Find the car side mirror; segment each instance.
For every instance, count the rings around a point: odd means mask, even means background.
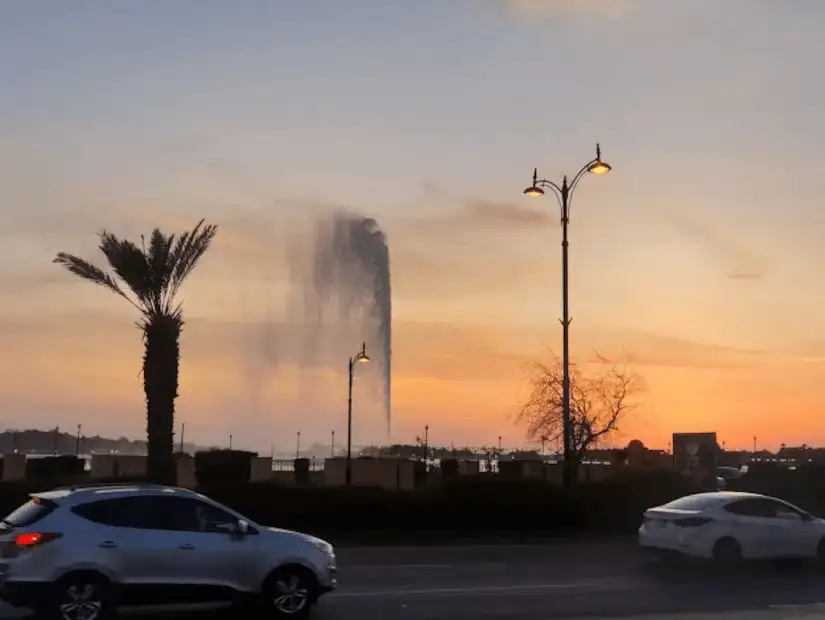
[[[244,537],[247,533],[249,529],[249,523],[245,520],[241,519],[236,522],[235,526],[232,531],[232,534],[237,537]]]

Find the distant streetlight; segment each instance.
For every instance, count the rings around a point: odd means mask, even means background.
[[[562,243],[562,312],[563,316],[561,321],[563,332],[562,358],[563,372],[562,401],[563,461],[562,481],[565,487],[569,488],[573,483],[573,466],[572,431],[570,407],[570,374],[569,329],[570,324],[569,305],[568,231],[570,208],[573,193],[582,177],[587,173],[601,175],[611,171],[612,167],[601,159],[600,144],[596,144],[596,157],[583,166],[569,183],[566,174],[563,178],[561,185],[553,181],[538,178],[537,169],[534,169],[532,185],[524,190],[525,195],[536,197],[543,196],[546,189],[552,190],[559,201],[561,209]]]
[[[368,363],[370,360],[366,353],[366,347],[364,342],[361,349],[354,357],[350,357],[348,365],[348,396],[347,429],[347,448],[345,481],[347,486],[351,486],[352,482],[352,457],[351,453],[352,449],[352,396],[354,372],[356,364],[361,363]]]

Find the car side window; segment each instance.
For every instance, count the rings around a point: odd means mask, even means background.
[[[769,518],[777,518],[778,507],[783,506],[777,502],[770,500],[758,498],[751,498],[737,501],[727,505],[724,509],[728,512],[742,516]]]
[[[79,516],[90,521],[108,526],[134,529],[213,533],[227,534],[237,525],[237,518],[229,512],[197,499],[175,496],[153,495],[145,495],[101,500],[72,507],[72,511]]]
[[[803,518],[807,515],[804,512],[790,505],[780,502],[775,502],[777,505],[776,511],[778,517],[786,517],[791,516],[801,518]]]
[[[146,497],[136,496],[100,500],[74,506],[72,512],[85,519],[96,523],[113,527],[118,527],[134,529],[157,529],[158,522],[157,515],[152,513],[151,508]]]
[[[165,529],[179,531],[227,534],[236,524],[238,520],[235,516],[208,503],[192,498],[154,496],[155,509],[164,515]]]

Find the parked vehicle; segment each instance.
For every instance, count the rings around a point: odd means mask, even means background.
[[[14,606],[34,609],[38,616],[58,620],[105,620],[119,610],[132,607],[144,613],[198,610],[236,605],[248,612],[270,618],[306,618],[317,599],[337,586],[335,549],[327,542],[305,534],[260,525],[209,498],[190,490],[153,485],[127,485],[121,484],[65,488],[37,494],[0,522],[0,597]]]
[[[640,545],[658,556],[682,555],[712,559],[721,562],[733,562],[743,559],[768,559],[789,558],[825,560],[825,521],[785,501],[772,497],[751,493],[720,491],[689,495],[645,511],[638,535]]]

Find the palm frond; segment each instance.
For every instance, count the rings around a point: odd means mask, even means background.
[[[152,305],[157,314],[165,314],[171,312],[170,284],[174,268],[172,252],[176,236],[163,234],[159,229],[155,229],[151,236],[149,246],[145,251],[145,256],[150,272],[150,276],[152,296]]]
[[[138,299],[144,311],[151,309],[152,291],[151,272],[143,250],[131,241],[119,238],[104,230],[99,233],[99,248],[106,258],[117,276],[128,286]]]
[[[203,226],[205,220],[201,219],[191,231],[184,232],[177,240],[172,251],[171,260],[173,267],[168,292],[168,299],[170,303],[188,276],[192,273],[199,260],[208,249],[217,231],[217,225]]]
[[[56,255],[52,262],[63,266],[71,273],[81,278],[104,287],[127,300],[133,305],[136,305],[132,299],[126,294],[112,275],[86,260],[67,253],[61,252]]]

